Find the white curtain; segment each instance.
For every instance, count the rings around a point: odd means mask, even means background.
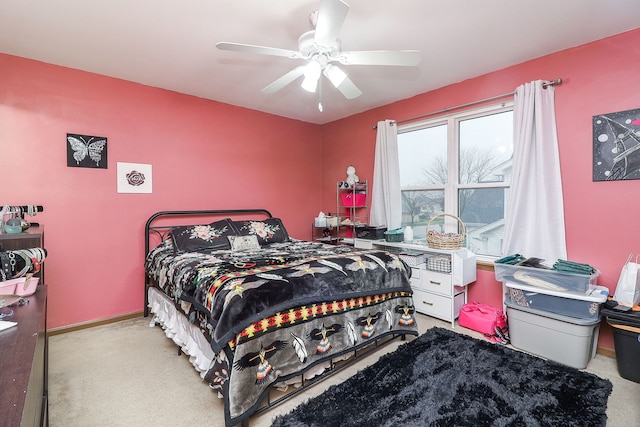
[[[543,81],[539,80],[519,86],[515,92],[514,113],[514,138],[513,171],[505,221],[503,255],[518,253],[527,257],[536,257],[544,259],[548,264],[552,264],[558,259],[566,259],[566,245],[562,188],[554,105],[554,86],[549,85],[543,89]]]
[[[371,200],[370,225],[375,226],[385,225],[390,230],[399,228],[401,224],[402,199],[401,195],[397,137],[397,127],[392,120],[378,121],[377,128],[373,181]]]

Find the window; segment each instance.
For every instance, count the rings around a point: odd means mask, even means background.
[[[513,145],[513,103],[503,104],[466,111],[398,127],[398,140],[402,202],[402,226],[412,226],[415,239],[425,239],[427,225],[434,216],[443,212],[458,216],[465,223],[466,233],[465,246],[477,255],[500,256],[503,237],[505,212],[509,191]],[[449,217],[439,217],[431,223],[431,228],[444,232],[459,232],[457,221]]]

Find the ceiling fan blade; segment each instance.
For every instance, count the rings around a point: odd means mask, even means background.
[[[350,80],[348,76],[336,87],[347,99],[353,99],[358,97],[362,95],[362,91]]]
[[[316,23],[314,39],[316,43],[322,46],[329,47],[333,46],[336,42],[347,14],[350,8],[348,4],[341,0],[321,0],[318,13],[318,18]]]
[[[290,71],[279,78],[261,90],[263,93],[270,94],[274,93],[278,91],[286,86],[304,74],[305,66],[299,66]]]
[[[381,50],[377,51],[344,51],[340,53],[338,58],[339,62],[345,65],[376,65],[399,66],[415,66],[419,64],[421,60],[421,55],[420,51],[414,50]]]
[[[290,50],[246,44],[229,42],[220,42],[216,44],[217,49],[232,51],[243,52],[267,55],[285,57],[294,59],[301,58],[300,52]]]

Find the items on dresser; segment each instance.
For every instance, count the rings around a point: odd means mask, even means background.
[[[4,231],[9,234],[14,234],[21,233],[23,230],[22,224],[22,220],[14,217],[7,220],[4,227]]]
[[[42,206],[34,205],[15,206],[7,205],[2,205],[0,208],[0,233],[18,234],[29,228],[31,224],[25,219],[25,214],[33,217],[44,210]],[[36,222],[32,225],[38,225]]]
[[[39,277],[34,277],[31,273],[26,276],[21,278],[11,279],[4,281],[0,281],[0,294],[11,294],[24,297],[29,296],[35,293],[37,286],[39,282]]]
[[[0,248],[0,282],[12,279],[24,277],[30,274],[34,274],[40,272],[41,268],[46,256],[46,250],[39,248],[20,249],[8,251],[2,251]]]
[[[19,206],[3,205],[0,209],[0,216],[9,215],[17,215],[23,218],[25,214],[33,217],[40,213],[44,211],[43,206],[37,205],[25,205]]]
[[[44,285],[44,261],[47,255],[47,251],[44,247],[44,226],[33,226],[28,229],[18,234],[6,234],[0,233],[0,281],[7,280],[15,278],[24,277],[28,274],[34,274],[40,277],[40,283]]]

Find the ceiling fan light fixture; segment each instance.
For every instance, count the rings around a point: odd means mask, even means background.
[[[274,56],[307,61],[283,75],[262,89],[264,94],[272,94],[304,76],[301,86],[305,91],[318,94],[318,110],[323,111],[322,94],[323,74],[348,101],[362,95],[362,92],[344,71],[342,65],[417,66],[421,60],[421,53],[416,50],[382,50],[360,51],[343,51],[340,36],[341,30],[350,7],[344,0],[317,0],[320,4],[319,9],[310,14],[309,19],[314,29],[304,32],[298,39],[298,50],[293,50],[240,43],[220,42],[216,44],[217,49]]]
[[[302,88],[309,92],[315,93],[317,87],[318,81],[322,71],[321,66],[317,61],[313,60],[306,65],[304,72],[305,77],[301,85]]]
[[[328,63],[324,70],[324,74],[331,82],[336,89],[344,80],[347,76],[343,70],[338,67]]]

